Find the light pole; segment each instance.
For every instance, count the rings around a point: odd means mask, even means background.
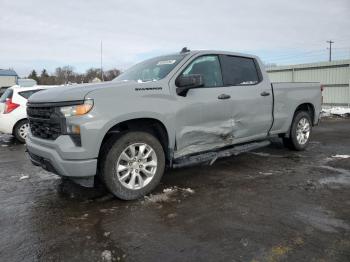
[[[333,61],[332,60],[332,44],[335,43],[331,40],[325,42],[329,43],[329,62]]]
[[[101,81],[104,81],[103,72],[103,65],[102,67],[103,61],[102,53],[103,51],[103,44],[101,39],[101,46],[100,50],[101,52],[100,57],[101,55],[100,60],[101,58],[100,65],[101,77]]]

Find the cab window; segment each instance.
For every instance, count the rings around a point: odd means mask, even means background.
[[[218,57],[215,55],[205,55],[207,56],[202,56],[197,58],[186,68],[182,74],[184,76],[190,75],[193,74],[201,74],[203,78],[204,83],[204,87],[218,87],[223,86],[222,76],[221,72],[220,63]]]
[[[259,76],[257,68],[254,59],[245,57],[232,56],[228,55],[220,55],[221,62],[223,75],[223,81],[225,86],[249,85],[254,85],[259,83]]]

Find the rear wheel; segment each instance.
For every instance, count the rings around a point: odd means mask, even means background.
[[[22,143],[25,143],[25,140],[29,131],[29,123],[27,119],[19,121],[16,125],[15,125],[13,134],[18,141]]]
[[[116,196],[121,199],[128,200],[138,199],[152,191],[158,184],[164,172],[165,162],[165,157],[163,148],[159,141],[151,134],[144,132],[129,132],[114,140],[110,140],[111,144],[107,146],[102,154],[101,165],[101,172],[102,178],[105,183],[107,188]]]
[[[289,148],[293,150],[297,150],[300,151],[305,150],[309,142],[312,129],[312,123],[311,118],[308,112],[302,111],[298,111],[294,116],[290,131],[289,137],[284,137],[283,140],[284,145]]]

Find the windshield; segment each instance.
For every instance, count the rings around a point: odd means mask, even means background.
[[[135,65],[114,79],[113,81],[136,81],[140,82],[155,81],[159,80],[167,76],[174,67],[183,59],[185,55],[171,55],[158,57],[150,59]]]

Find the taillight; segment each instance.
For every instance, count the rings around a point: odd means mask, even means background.
[[[322,93],[324,90],[324,86],[322,85],[320,87]]]
[[[12,99],[6,99],[4,111],[3,113],[6,114],[11,112],[16,109],[16,108],[20,106],[21,105],[12,102]]]

